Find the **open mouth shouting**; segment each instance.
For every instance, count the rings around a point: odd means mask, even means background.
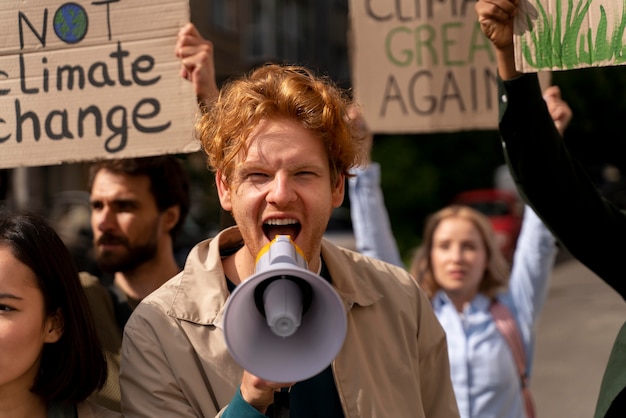
[[[265,221],[262,228],[265,235],[270,241],[274,239],[277,235],[289,235],[293,241],[295,241],[301,229],[301,225],[296,219],[287,218],[281,219],[273,218]]]

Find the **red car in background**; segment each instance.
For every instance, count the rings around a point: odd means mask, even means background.
[[[522,220],[523,205],[517,195],[509,190],[499,189],[477,189],[463,192],[455,196],[452,203],[465,205],[473,208],[484,214],[489,218],[495,234],[496,240],[499,245],[502,252],[506,259],[511,262],[513,257],[514,251],[521,228]]]

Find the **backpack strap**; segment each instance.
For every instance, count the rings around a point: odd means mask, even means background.
[[[534,405],[528,384],[528,377],[526,371],[526,364],[525,353],[522,342],[521,334],[511,313],[507,307],[496,300],[494,300],[490,306],[490,312],[493,318],[495,324],[499,331],[506,341],[510,348],[517,366],[520,377],[521,389],[525,404],[526,416],[529,418],[535,418],[536,414]]]

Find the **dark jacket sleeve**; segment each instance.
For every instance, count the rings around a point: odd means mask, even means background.
[[[536,74],[524,74],[516,79],[500,82],[500,131],[506,160],[521,194],[570,253],[617,291],[622,297],[626,298],[626,276],[622,260],[626,255],[626,215],[601,195],[580,163],[570,155],[550,116],[542,96]]]

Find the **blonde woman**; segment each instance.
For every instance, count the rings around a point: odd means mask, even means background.
[[[510,273],[507,264],[498,248],[490,222],[486,216],[471,208],[463,206],[449,206],[431,215],[426,224],[421,248],[416,252],[410,271],[430,298],[435,312],[446,333],[453,385],[461,416],[466,418],[490,416],[517,418],[528,417],[521,389],[520,376],[512,350],[495,322],[492,305],[497,303],[509,311],[516,324],[521,339],[526,361],[525,378],[529,378],[532,362],[535,324],[545,300],[550,274],[557,248],[553,237],[530,207],[525,208],[523,224]]]

